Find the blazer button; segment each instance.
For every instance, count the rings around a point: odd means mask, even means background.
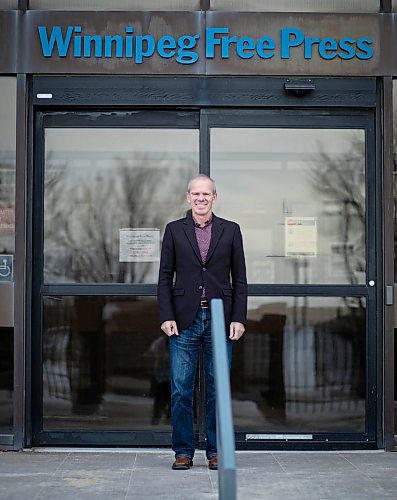
[[[205,271],[206,271],[206,268],[204,266],[202,270]]]
[[[198,288],[200,290],[204,289],[202,288],[204,287],[200,285]]]

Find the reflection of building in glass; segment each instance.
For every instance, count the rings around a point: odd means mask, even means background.
[[[160,428],[169,428],[169,378],[168,337],[160,335],[157,317],[156,301],[150,297],[144,298],[61,297],[45,299],[45,318],[43,360],[45,429],[59,428],[60,423],[67,428],[76,428],[83,425],[91,429],[143,429],[151,424],[158,424]]]
[[[151,423],[155,425],[159,424],[161,418],[164,416],[169,424],[171,415],[170,400],[171,395],[170,368],[168,344],[168,338],[163,334],[151,343],[147,352],[151,366],[150,391],[150,395],[153,399],[153,406]]]
[[[217,208],[217,214],[240,222],[246,249],[248,279],[249,283],[278,284],[285,283],[352,284],[365,283],[365,131],[356,129],[218,128],[211,130],[211,146],[212,174],[222,188]],[[306,242],[306,252],[295,256],[285,248],[287,243],[297,248],[304,248],[302,237],[297,231],[287,242],[285,224],[287,219],[315,221],[316,231]]]
[[[291,428],[309,432],[320,431],[327,432],[364,430],[365,396],[365,309],[359,299],[318,299],[310,297],[287,298],[287,302],[274,300],[249,309],[247,331],[242,351],[235,354],[239,360],[243,355],[243,366],[239,366],[239,377],[243,368],[244,383],[240,383],[234,395],[236,400],[253,402],[262,415],[252,412],[252,418],[248,425],[253,429],[273,431]],[[240,420],[247,427],[247,420]],[[234,401],[238,412],[239,403]],[[241,425],[237,415],[236,424]]]
[[[15,231],[15,158],[12,152],[0,150],[0,255],[14,253],[14,249],[15,243],[14,241]]]

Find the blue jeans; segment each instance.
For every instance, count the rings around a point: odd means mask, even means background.
[[[202,345],[203,352],[206,388],[206,435],[207,439],[206,454],[208,459],[217,454],[216,439],[216,408],[214,374],[212,353],[210,309],[199,308],[196,317],[188,328],[179,332],[179,336],[170,336],[171,396],[171,412],[173,429],[172,438],[172,447],[176,457],[185,456],[193,458],[195,450],[194,419],[193,401],[194,397],[195,377],[198,355]],[[230,368],[232,351],[232,342],[227,336],[227,349]]]

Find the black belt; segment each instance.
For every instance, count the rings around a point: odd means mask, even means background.
[[[200,303],[200,307],[205,309],[208,308],[209,308],[209,304],[207,299],[206,298],[202,298],[204,299],[201,299]]]

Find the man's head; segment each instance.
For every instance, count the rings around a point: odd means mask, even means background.
[[[199,218],[209,218],[212,213],[212,207],[217,198],[216,187],[214,181],[208,176],[201,174],[190,181],[188,185],[187,198],[188,203],[191,205],[193,216]]]

